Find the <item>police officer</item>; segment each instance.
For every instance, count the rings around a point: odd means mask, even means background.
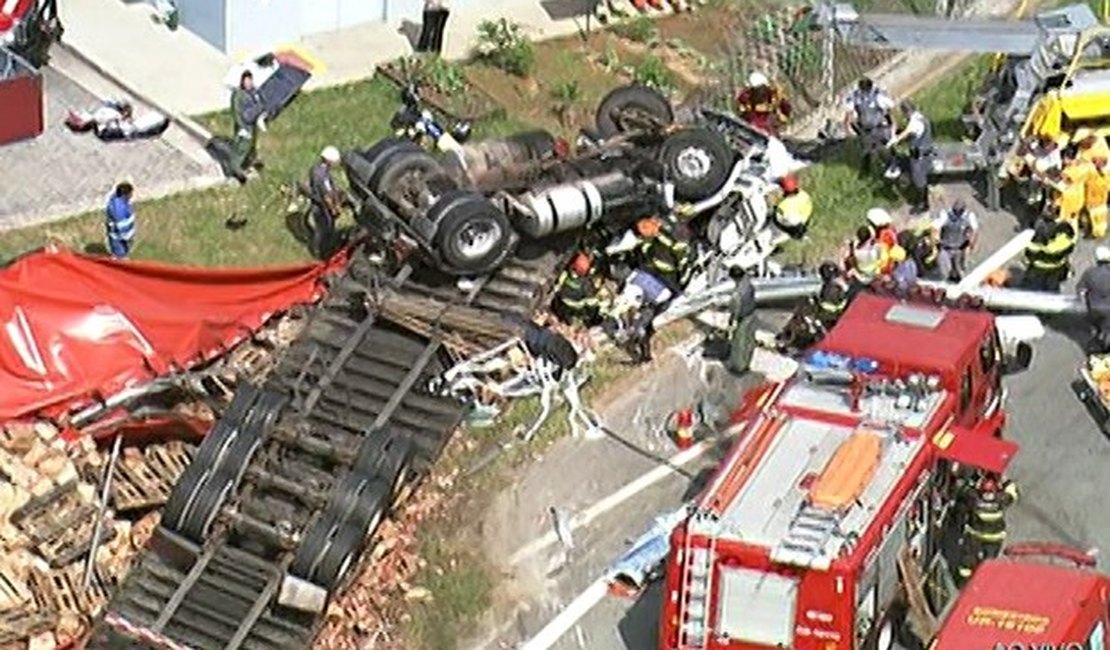
[[[736,99],[739,116],[753,126],[771,135],[777,135],[779,129],[788,122],[792,114],[792,107],[786,96],[778,86],[772,84],[766,75],[757,71],[750,74],[746,87],[741,90]]]
[[[1110,247],[1098,246],[1095,252],[1096,265],[1083,273],[1077,285],[1077,293],[1085,300],[1088,317],[1092,330],[1089,346],[1089,352],[1100,354],[1110,349]]]
[[[558,278],[552,308],[554,315],[567,324],[581,323],[589,328],[601,322],[603,311],[602,300],[603,295],[601,278],[595,271],[592,260],[587,253],[578,253],[569,266]]]
[[[813,204],[810,195],[799,187],[796,177],[789,175],[782,178],[779,182],[783,195],[774,208],[773,221],[780,229],[792,238],[801,239],[805,234],[808,228],[808,224],[813,211]]]
[[[1011,481],[1000,482],[996,477],[985,476],[979,482],[972,494],[964,496],[966,500],[969,496],[971,502],[961,542],[960,560],[957,569],[957,576],[961,586],[969,580],[974,570],[983,560],[999,556],[1006,537],[1005,510],[1018,499],[1017,486]]]
[[[937,234],[939,247],[939,256],[938,263],[943,280],[957,282],[961,281],[966,270],[966,257],[974,248],[978,236],[979,224],[975,214],[968,210],[966,203],[961,199],[954,200],[949,208],[943,211],[933,223],[933,228]]]
[[[239,86],[231,94],[231,112],[236,131],[233,138],[230,158],[228,162],[230,175],[244,184],[247,180],[246,171],[251,168],[261,168],[261,162],[256,157],[258,130],[266,131],[265,118],[266,109],[261,95],[255,87],[252,72],[246,71],[241,74]]]
[[[340,153],[336,147],[328,146],[323,150],[319,162],[310,170],[309,185],[312,202],[313,236],[313,254],[322,259],[327,258],[336,243],[336,231],[335,224],[346,201],[346,195],[339,188],[332,174],[333,169],[340,163]]]
[[[751,280],[741,266],[734,266],[729,269],[729,274],[734,283],[733,297],[730,307],[730,333],[729,354],[726,365],[731,374],[742,375],[749,370],[755,346],[755,312],[756,308],[755,293]]]
[[[912,213],[920,214],[928,211],[929,185],[929,175],[932,169],[935,151],[933,128],[930,120],[911,101],[903,101],[900,109],[907,118],[907,123],[903,130],[891,138],[888,146],[893,147],[907,141],[909,148],[906,162],[910,175],[911,184],[914,190]],[[895,179],[899,175],[897,169],[890,176]]]
[[[875,86],[871,79],[863,78],[858,83],[857,87],[846,99],[845,125],[857,134],[860,140],[862,157],[861,161],[860,176],[867,176],[870,172],[873,159],[877,158],[883,168],[886,168],[887,145],[892,135],[892,125],[891,112],[895,105],[891,98]]]
[[[1074,228],[1069,222],[1061,221],[1046,227],[1040,223],[1035,230],[1034,238],[1026,248],[1026,288],[1033,290],[1055,292],[1059,291],[1060,286],[1070,273],[1070,256],[1076,245]]]
[[[665,224],[660,218],[641,219],[637,224],[637,231],[643,241],[640,251],[642,261],[647,270],[664,282],[675,294],[680,291],[683,277],[688,265],[691,253],[689,244],[677,235],[676,229]]]

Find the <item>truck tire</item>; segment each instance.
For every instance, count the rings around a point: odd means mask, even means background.
[[[554,157],[556,149],[556,137],[546,130],[539,129],[520,133],[509,136],[506,140],[521,146],[528,152],[530,160],[537,161]]]
[[[384,196],[395,190],[400,183],[405,180],[407,176],[412,177],[414,181],[445,172],[437,160],[427,153],[423,151],[398,150],[382,159],[369,183],[369,189],[378,196]]]
[[[334,511],[329,507],[309,529],[295,552],[294,559],[290,566],[290,573],[306,580],[311,581],[314,568],[322,558],[323,554],[327,551],[332,532],[336,528],[337,518]]]
[[[674,120],[673,108],[668,100],[658,91],[640,84],[630,84],[613,89],[601,100],[596,116],[597,131],[602,138],[607,139],[622,133],[624,129],[619,116],[622,111],[634,112],[670,125]]]
[[[660,160],[666,167],[670,180],[674,185],[676,198],[686,201],[700,201],[712,196],[722,189],[727,182],[732,170],[733,153],[728,144],[720,134],[702,128],[693,128],[680,131],[670,136],[664,141],[660,153]]]
[[[362,449],[351,470],[354,474],[367,479],[378,477],[392,484],[406,469],[414,453],[413,445],[408,439],[395,436],[391,436],[388,440],[379,445],[375,445],[372,452],[364,452]]]
[[[330,546],[314,569],[312,582],[331,590],[340,585],[356,562],[367,542],[374,534],[387,514],[392,501],[389,485],[382,480],[368,483],[361,495],[356,511],[364,516],[348,518],[348,524],[340,528],[333,537]]]
[[[349,183],[356,194],[360,196],[368,191],[373,191],[371,183],[386,157],[390,156],[400,151],[423,151],[418,145],[410,141],[394,137],[390,137],[377,142],[368,149],[355,153],[348,153],[343,156],[343,163]]]
[[[163,514],[163,525],[172,530],[181,532],[185,524],[193,504],[197,499],[228,446],[232,445],[239,429],[254,407],[262,391],[253,385],[245,384],[239,388],[227,410],[199,447],[193,459],[183,473],[168,499]]]
[[[443,261],[454,270],[468,274],[481,275],[497,269],[512,254],[516,238],[506,215],[481,194],[465,191],[452,191],[444,194],[428,212],[426,218],[436,226],[435,245]]]

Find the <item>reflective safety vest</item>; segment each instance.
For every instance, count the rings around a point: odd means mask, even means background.
[[[593,278],[589,276],[580,276],[565,270],[560,276],[557,285],[556,297],[564,305],[573,311],[582,311],[600,305],[597,295],[597,289]]]
[[[782,119],[789,117],[786,107],[784,93],[776,86],[770,86],[765,89],[752,87],[746,88],[737,96],[738,111],[746,118],[755,115],[769,116],[774,115]]]
[[[970,244],[973,231],[969,212],[965,210],[960,211],[948,210],[943,224],[939,233],[940,247],[950,250],[961,250]]]
[[[1070,255],[1074,250],[1076,243],[1074,238],[1062,233],[1054,237],[1046,243],[1040,244],[1035,240],[1028,245],[1025,252],[1027,264],[1035,269],[1052,271],[1064,268],[1068,265]]]
[[[889,121],[887,113],[880,104],[880,90],[873,89],[869,92],[855,91],[852,100],[852,105],[856,114],[857,124],[862,131],[872,131],[887,125]]]
[[[934,152],[935,146],[932,123],[924,114],[918,113],[917,115],[922,121],[925,127],[921,133],[911,137],[908,143],[913,157],[920,157],[930,155]]]
[[[867,244],[857,245],[853,251],[854,270],[860,275],[868,279],[872,279],[878,277],[881,273],[885,261],[883,247],[879,242],[872,242]]]
[[[999,544],[1003,542],[1006,536],[1005,509],[1017,499],[1016,487],[1011,483],[1002,491],[979,492],[974,503],[969,521],[965,527],[965,532],[971,537],[982,542]]]
[[[807,224],[813,212],[812,200],[809,194],[802,189],[792,194],[783,197],[776,206],[779,222],[783,225],[789,227],[801,227]]]
[[[689,252],[689,245],[685,242],[677,240],[662,232],[644,242],[642,252],[647,263],[651,268],[666,276],[672,276],[680,272],[686,264]]]

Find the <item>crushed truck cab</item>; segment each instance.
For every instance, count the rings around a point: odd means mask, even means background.
[[[953,511],[959,467],[1002,473],[1016,452],[1016,444],[1003,440],[1002,349],[994,318],[989,312],[938,307],[864,293],[857,297],[827,337],[809,354],[792,379],[766,387],[739,417],[737,443],[673,536],[665,573],[665,592],[659,647],[663,650],[752,650],[768,648],[807,650],[889,648],[905,617],[900,572],[926,573],[936,562],[944,542],[957,524]]]
[[[930,650],[965,650],[971,648],[1015,647],[1034,648],[1082,648],[1086,650],[1105,650],[1107,630],[1110,625],[1110,577],[1096,570],[1093,557],[1072,556],[1072,566],[1043,561],[1022,551],[1031,550],[1044,559],[1057,555],[1049,545],[1027,544],[1011,547],[1003,557],[986,561],[979,567],[952,606]]]

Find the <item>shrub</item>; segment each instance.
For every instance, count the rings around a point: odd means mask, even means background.
[[[552,97],[555,101],[554,110],[560,121],[565,125],[573,121],[573,115],[575,106],[582,100],[583,94],[582,88],[577,80],[571,80],[559,84],[552,89],[551,93]]]
[[[658,57],[648,56],[633,67],[633,77],[635,82],[648,86],[667,93],[673,90],[674,83],[672,73]]]
[[[531,41],[524,35],[520,25],[503,18],[496,21],[485,20],[480,23],[478,29],[478,44],[476,50],[477,58],[516,76],[526,77],[532,72],[535,62],[535,50]]]
[[[617,23],[612,27],[612,31],[619,36],[634,42],[643,43],[647,43],[652,41],[656,38],[658,31],[655,23],[652,19],[645,15],[638,15],[630,19]]]
[[[419,86],[433,89],[445,95],[454,95],[465,92],[468,88],[468,82],[461,66],[436,56],[422,57],[412,56],[401,60],[400,67],[405,77]]]

